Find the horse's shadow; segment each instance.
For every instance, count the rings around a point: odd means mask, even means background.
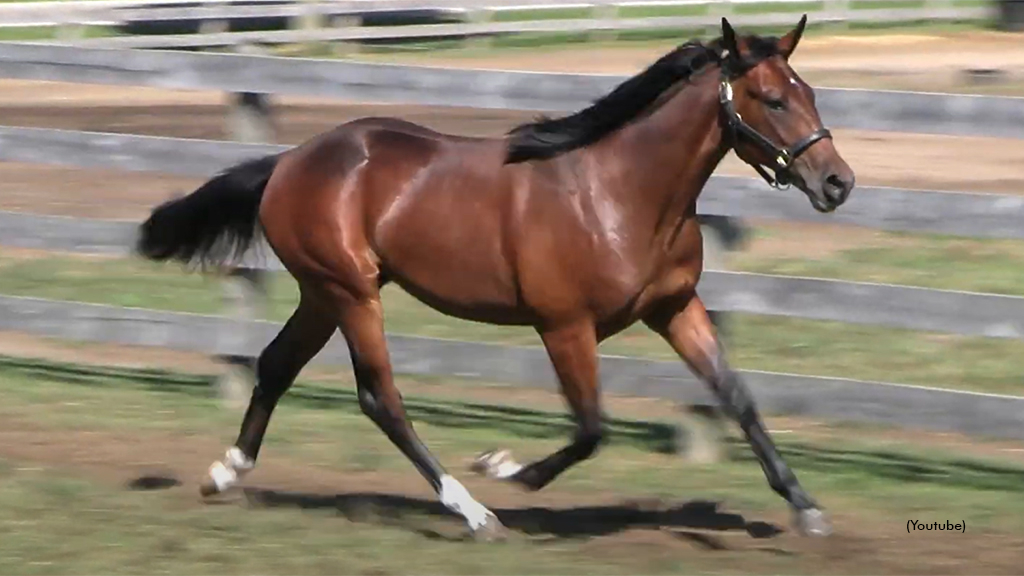
[[[639,503],[561,508],[543,507],[492,509],[508,529],[536,538],[549,539],[589,538],[609,535],[632,529],[661,529],[727,531],[745,532],[755,538],[770,538],[782,533],[782,529],[772,524],[758,521],[747,522],[741,515],[719,511],[718,503],[707,501],[691,501],[674,507],[666,508]],[[438,523],[424,521],[444,519],[449,526],[462,526],[462,521],[437,501],[392,494],[372,493],[347,493],[330,495],[248,488],[244,492],[249,504],[258,508],[334,509],[351,521],[375,523],[403,527],[433,538],[460,539],[465,536],[462,530],[457,537],[437,532]],[[692,533],[678,533],[683,538],[705,540],[702,536]]]

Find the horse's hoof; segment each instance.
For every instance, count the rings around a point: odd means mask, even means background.
[[[508,450],[491,450],[481,454],[475,458],[470,467],[471,471],[482,476],[501,480],[509,479],[524,468],[514,460]]]
[[[472,472],[482,476],[487,476],[492,466],[492,463],[499,452],[498,449],[486,451],[478,455],[469,466],[469,470]]]
[[[500,522],[496,516],[492,515],[488,515],[485,523],[474,530],[473,535],[474,539],[479,542],[502,542],[508,539],[508,532],[504,525]]]
[[[816,508],[808,508],[796,512],[795,522],[798,530],[803,536],[818,537],[824,537],[829,536],[832,532],[832,528],[823,511]]]
[[[212,479],[208,478],[200,485],[199,491],[202,498],[208,498],[220,494],[220,490],[216,483]]]

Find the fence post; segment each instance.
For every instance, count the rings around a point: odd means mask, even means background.
[[[359,40],[353,40],[349,42],[342,40],[331,42],[331,54],[337,57],[350,57],[359,53],[361,44]],[[329,24],[331,28],[357,28],[362,26],[362,16],[358,15],[346,15],[344,16],[338,16],[330,19]]]
[[[232,93],[228,119],[229,131],[233,140],[246,143],[272,143],[274,139],[273,129],[270,120],[270,106],[269,99],[266,94],[247,93]]]
[[[239,321],[235,330],[242,330],[245,322],[262,317],[268,300],[265,271],[255,268],[239,267],[228,271],[224,283],[224,291],[227,316]],[[231,140],[247,143],[271,143],[275,140],[268,95],[255,93],[234,93],[229,96],[231,100],[227,123]],[[245,407],[254,384],[256,358],[246,353],[217,356],[227,366],[226,371],[219,379],[217,384],[219,397],[227,407],[234,408]],[[236,335],[235,340],[242,342],[244,351],[259,349],[260,344],[250,341],[251,335]],[[251,52],[255,50],[242,46],[238,51]]]
[[[485,7],[474,7],[467,10],[467,19],[470,24],[486,24],[492,21],[494,15],[493,11]],[[473,50],[485,50],[491,48],[493,44],[492,38],[490,34],[485,34],[481,35],[472,35],[464,41],[464,47]]]
[[[319,4],[318,0],[299,0],[296,4],[301,10],[300,14],[290,19],[288,25],[290,29],[295,30],[312,31],[323,27],[326,21],[326,17],[319,12]],[[323,52],[324,44],[317,41],[311,41],[302,43],[302,47],[311,55],[319,54]]]
[[[731,18],[734,13],[734,8],[732,0],[718,0],[709,4],[707,9],[709,16]],[[717,37],[721,32],[720,24],[716,23],[711,25],[710,29],[706,31],[711,37]]]
[[[56,27],[55,38],[58,42],[63,43],[72,44],[77,41],[84,39],[86,35],[86,25],[76,21],[69,21],[61,23]]]
[[[850,12],[852,8],[850,0],[825,0],[825,12],[824,17],[826,26],[836,31],[847,31],[850,27]]]
[[[240,331],[245,329],[247,322],[263,316],[268,298],[264,271],[259,269],[240,267],[229,271],[224,281],[226,310],[226,316],[237,321],[231,329]],[[242,409],[246,407],[255,382],[256,356],[250,355],[246,351],[258,349],[260,343],[252,342],[253,334],[235,334],[233,340],[242,344],[238,354],[217,355],[217,359],[226,364],[226,369],[217,381],[218,395],[225,406],[234,409]]]
[[[718,461],[722,454],[722,439],[726,432],[725,425],[717,404],[695,404],[680,406],[675,436],[676,452],[691,463],[712,463]],[[699,215],[704,244],[704,269],[723,270],[727,268],[727,253],[738,248],[743,240],[745,229],[740,221],[724,216]],[[730,334],[729,315],[716,311],[708,311],[709,315],[717,330],[721,340],[728,341]]]
[[[619,13],[619,7],[611,0],[602,0],[594,3],[592,7],[592,17],[595,23],[599,27],[607,23],[613,25],[613,29],[607,30],[600,28],[591,32],[591,41],[602,41],[609,42],[618,39],[618,32],[617,27],[614,27],[618,19]]]
[[[226,19],[207,19],[201,21],[198,28],[198,34],[213,34],[229,32],[231,27],[230,25],[230,21]]]

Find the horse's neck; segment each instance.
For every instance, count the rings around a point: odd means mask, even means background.
[[[612,147],[615,162],[624,177],[617,180],[627,184],[628,189],[614,191],[621,194],[620,202],[633,205],[631,212],[646,221],[637,223],[653,231],[664,225],[675,226],[681,218],[692,212],[698,195],[728,150],[724,143],[719,119],[718,74],[717,69],[702,72],[651,114],[623,129]]]

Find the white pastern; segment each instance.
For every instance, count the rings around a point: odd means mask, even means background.
[[[442,504],[452,511],[461,515],[465,518],[471,529],[475,531],[487,524],[489,517],[494,517],[493,513],[473,498],[465,487],[457,480],[448,474],[441,478],[441,486],[439,494]]]
[[[209,476],[219,492],[223,492],[236,485],[243,476],[254,468],[256,462],[249,458],[236,447],[231,447],[226,453],[223,460],[213,463],[209,470]]]
[[[472,468],[474,471],[495,479],[507,480],[523,469],[523,466],[515,461],[508,450],[498,450],[486,453],[477,458]]]

